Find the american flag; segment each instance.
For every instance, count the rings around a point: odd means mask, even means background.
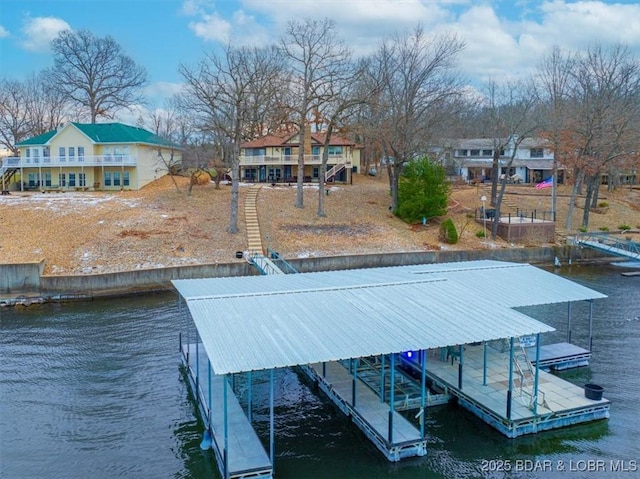
[[[543,181],[537,184],[536,184],[535,188],[537,189],[541,189],[548,188],[553,186],[553,176],[551,176]]]

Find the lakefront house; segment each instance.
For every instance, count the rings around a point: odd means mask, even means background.
[[[169,165],[180,163],[182,152],[180,147],[145,129],[120,123],[102,123],[90,124],[72,122],[15,144],[20,156],[3,158],[0,167],[0,176],[3,193],[9,189],[26,190],[57,191],[137,190],[168,173]]]
[[[292,183],[297,181],[298,170],[299,132],[269,135],[240,144],[240,177],[242,181],[279,183],[283,182]],[[339,135],[331,135],[328,147],[327,169],[324,180],[330,182],[351,183],[353,173],[358,173],[360,169],[361,147],[354,142]],[[319,182],[325,138],[325,132],[311,132],[307,130],[303,146],[304,164],[303,176],[305,182]]]

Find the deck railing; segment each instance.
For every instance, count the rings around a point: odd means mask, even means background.
[[[24,157],[10,157],[2,160],[2,169],[15,168],[40,168],[65,167],[121,166],[137,166],[137,157],[128,155],[115,155],[76,156],[72,157],[67,156],[63,157],[58,156]]]
[[[279,165],[298,165],[298,155],[281,155],[277,156],[271,155],[265,155],[253,156],[241,155],[239,158],[241,166]],[[322,155],[318,154],[316,155],[304,155],[304,165],[318,165],[322,164]],[[329,154],[328,163],[333,164],[338,163],[342,163],[350,161],[350,156],[343,154],[337,154],[333,155]]]

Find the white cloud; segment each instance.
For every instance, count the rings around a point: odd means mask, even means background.
[[[9,36],[9,32],[6,28],[1,25],[0,26],[0,38],[4,38]]]
[[[38,17],[32,18],[28,17],[25,21],[22,28],[23,37],[21,41],[22,47],[29,51],[38,52],[45,52],[49,51],[51,41],[62,31],[71,29],[70,25],[62,19],[54,17]]]
[[[184,85],[179,83],[165,82],[155,82],[148,85],[145,89],[145,96],[153,99],[158,101],[162,101],[170,98],[181,91]]]

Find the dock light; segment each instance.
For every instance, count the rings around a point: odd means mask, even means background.
[[[412,351],[409,351],[405,352],[405,354],[407,358],[411,358],[413,357],[413,353]]]

